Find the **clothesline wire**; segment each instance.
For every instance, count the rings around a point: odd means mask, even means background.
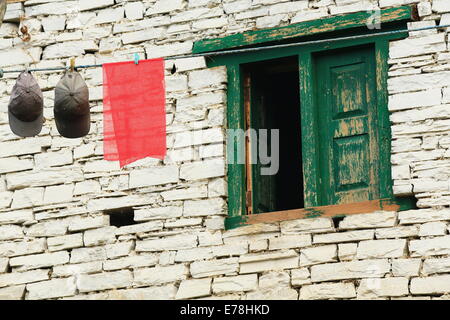
[[[274,49],[308,45],[341,41],[368,38],[386,35],[390,35],[408,32],[417,32],[450,27],[450,23],[449,25],[430,26],[412,29],[395,30],[361,35],[349,36],[333,38],[307,41],[283,44],[264,46],[250,48],[234,49],[211,52],[181,55],[177,55],[164,57],[165,60],[175,60],[198,57],[210,57],[230,54],[234,54],[252,52]],[[55,67],[51,68],[42,68],[26,69],[30,72],[49,71],[62,71],[70,69],[70,67]],[[89,64],[87,65],[83,65],[75,66],[75,69],[97,68],[103,66],[103,64]],[[27,70],[6,70],[0,69],[0,78],[7,73],[20,73]]]

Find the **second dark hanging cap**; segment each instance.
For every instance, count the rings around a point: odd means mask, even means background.
[[[66,138],[77,138],[82,137],[88,134],[90,129],[90,118],[89,95],[88,87],[81,76],[78,72],[67,71],[55,87],[55,92],[54,113],[56,125],[59,133]]]

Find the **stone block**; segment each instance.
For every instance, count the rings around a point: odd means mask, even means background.
[[[12,257],[32,254],[44,252],[46,248],[46,239],[35,239],[30,241],[10,242],[4,242],[0,243],[0,257]]]
[[[291,272],[291,285],[294,286],[302,286],[306,284],[311,284],[310,273],[308,269],[309,268],[301,268],[299,269],[292,269]]]
[[[148,186],[161,185],[178,182],[178,167],[172,166],[166,167],[158,167],[147,169],[135,170],[130,173],[130,188],[135,188],[144,187]]]
[[[405,239],[400,239],[398,240],[373,240],[361,241],[358,246],[357,253],[357,258],[360,259],[386,258],[396,258],[404,256],[406,252],[406,248],[407,244]]]
[[[296,248],[301,248],[306,247],[311,245],[312,243],[311,235],[307,234],[302,234],[300,235],[284,235],[275,238],[269,239],[269,250],[287,249]]]
[[[24,298],[25,292],[25,285],[20,285],[16,286],[13,286],[0,289],[0,300],[21,300]]]
[[[337,243],[344,242],[350,242],[366,240],[373,239],[374,237],[374,230],[356,230],[358,231],[353,231],[334,233],[321,234],[313,235],[313,243],[316,244]]]
[[[61,252],[47,253],[37,254],[11,258],[9,262],[11,267],[20,267],[20,270],[29,270],[43,268],[58,265],[64,264],[69,262],[69,253],[66,251],[59,251]]]
[[[211,160],[207,160],[199,162],[195,162],[182,165],[180,171],[180,178],[189,181],[198,180],[217,177],[221,177],[225,175],[225,162],[221,159],[215,159]]]
[[[133,277],[132,272],[127,270],[112,272],[99,273],[101,274],[85,275],[83,274],[79,276],[77,282],[77,286],[80,292],[84,292],[101,291],[111,289],[115,289],[129,287],[133,284]]]
[[[315,265],[311,267],[311,278],[312,282],[319,282],[336,280],[355,279],[361,278],[382,277],[387,273],[390,272],[390,264],[387,259],[375,259],[371,260],[366,260],[346,262],[342,262],[329,264]]]
[[[172,250],[177,250],[193,248],[197,246],[197,236],[193,235],[189,235],[177,235],[159,239],[155,239],[140,241],[136,241],[136,252],[154,252]]]
[[[423,278],[411,278],[410,290],[411,294],[419,295],[423,295],[428,294],[428,295],[441,294],[445,294],[450,292],[450,275],[438,275],[440,276],[435,276]]]
[[[180,286],[176,295],[176,299],[189,299],[203,297],[211,295],[211,286],[212,278],[204,278],[206,279],[201,279],[183,280],[180,285]]]
[[[52,252],[55,251],[70,249],[82,247],[83,245],[83,234],[79,233],[77,234],[73,234],[55,237],[48,238],[47,241],[48,246],[48,250]]]
[[[258,278],[257,274],[250,274],[248,275],[243,275],[228,277],[215,278],[212,287],[212,289],[215,294],[219,294],[239,292],[244,292],[249,291],[256,290],[258,285]]]
[[[355,288],[353,283],[326,283],[322,284],[315,284],[302,286],[300,290],[300,300],[314,300],[337,299],[350,299],[356,297],[356,293]]]
[[[261,272],[265,271],[274,270],[280,270],[298,268],[299,264],[299,255],[293,250],[290,250],[282,252],[277,253],[255,254],[251,254],[239,257],[240,267],[240,274]]]
[[[311,248],[301,249],[300,252],[300,267],[309,266],[311,265],[337,261],[337,245],[326,245],[324,246],[320,246]]]
[[[65,278],[63,279],[54,279],[47,281],[30,284],[27,285],[27,289],[28,293],[27,299],[32,300],[39,300],[55,298],[59,298],[71,296],[75,295],[77,290],[75,282],[75,278]]]
[[[143,288],[131,289],[125,289],[110,291],[108,293],[108,299],[117,300],[171,300],[175,299],[175,295],[178,289],[172,284],[162,286],[155,286]]]
[[[409,283],[408,278],[398,277],[390,277],[392,278],[379,279],[375,278],[369,279],[362,279],[359,286],[357,291],[359,299],[368,299],[382,297],[392,297],[407,296],[409,293]]]
[[[346,216],[343,221],[339,222],[339,229],[360,229],[364,228],[387,227],[393,227],[396,222],[396,212],[389,212],[384,211],[380,212],[377,212],[365,214],[361,214]]]
[[[105,227],[97,229],[89,230],[84,232],[84,238],[83,236],[84,245],[88,247],[94,246],[98,246],[102,245],[109,244],[116,242],[116,233],[117,227],[111,226],[107,227]]]
[[[52,277],[64,277],[77,276],[81,274],[85,274],[98,273],[103,270],[103,261],[93,261],[95,262],[90,262],[78,264],[70,264],[54,266],[52,270]]]
[[[445,255],[450,254],[450,236],[445,236],[428,239],[416,240],[411,240],[409,243],[409,249],[411,257],[418,257],[423,256],[421,257],[440,255]]]
[[[193,278],[198,278],[214,276],[223,275],[233,274],[237,273],[239,266],[238,262],[238,258],[229,258],[225,259],[205,261],[197,261],[193,262],[190,266],[190,272]]]
[[[90,248],[77,248],[72,250],[71,254],[70,263],[81,263],[102,260],[106,260],[107,256],[106,255],[106,251],[105,247],[94,247]]]
[[[11,240],[21,239],[25,236],[23,232],[22,227],[14,225],[5,225],[1,226],[0,224],[0,241]]]
[[[155,266],[158,262],[159,257],[156,255],[138,255],[134,256],[130,256],[112,260],[108,260],[104,262],[103,268],[105,271],[109,271],[125,269],[131,268],[132,269],[138,268]]]
[[[148,286],[159,285],[173,282],[186,279],[188,273],[188,269],[185,265],[181,264],[169,266],[157,266],[152,268],[148,268],[138,269],[134,271],[134,286]]]
[[[16,272],[0,274],[0,288],[30,283],[41,281],[49,279],[49,270],[31,270],[33,271],[20,272]]]

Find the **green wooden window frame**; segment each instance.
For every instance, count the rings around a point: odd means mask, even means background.
[[[223,55],[208,59],[208,67],[226,66],[228,75],[228,88],[227,121],[229,129],[245,129],[243,101],[243,78],[242,65],[245,64],[297,55],[299,64],[300,96],[302,107],[302,142],[304,185],[308,187],[308,195],[305,191],[305,208],[283,212],[246,215],[246,169],[244,164],[228,164],[228,217],[225,224],[227,229],[255,223],[322,216],[333,216],[369,212],[370,208],[377,210],[405,210],[415,206],[415,199],[403,198],[398,199],[393,197],[390,157],[391,141],[387,86],[389,49],[389,41],[408,37],[408,32],[387,35],[383,35],[312,44],[250,52]],[[314,55],[322,51],[371,45],[375,52],[376,72],[377,120],[380,128],[386,128],[378,130],[379,138],[380,177],[379,175],[380,199],[358,204],[325,206],[319,208],[318,160],[312,146],[317,138],[317,129],[306,124],[315,123],[312,112],[303,112],[312,109],[315,103],[313,92],[314,77],[313,68]],[[248,46],[277,41],[291,41],[306,36],[327,37],[345,34],[346,36],[375,33],[391,30],[406,29],[406,22],[414,19],[414,7],[410,6],[381,10],[382,30],[370,30],[365,26],[370,14],[365,12],[351,14],[314,21],[310,21],[289,26],[248,32],[217,39],[208,39],[196,42],[194,46],[194,54]],[[243,141],[227,141],[227,155],[237,154],[238,147]]]

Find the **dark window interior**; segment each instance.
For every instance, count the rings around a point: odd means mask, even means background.
[[[252,107],[251,112],[257,111],[265,113],[266,124],[254,129],[280,129],[280,154],[279,171],[273,178],[273,188],[265,191],[274,194],[263,194],[258,197],[269,197],[274,199],[270,211],[277,211],[304,208],[304,188],[302,166],[301,121],[298,62],[297,56],[252,64],[247,66],[251,76],[252,103],[259,98],[254,96],[260,94],[264,96],[263,106],[256,109]],[[253,86],[255,82],[259,83],[257,88]],[[256,211],[253,213],[262,213]]]
[[[131,208],[123,208],[106,211],[107,212],[104,212],[110,216],[110,225],[113,226],[120,227],[132,225],[136,224],[138,223],[134,221],[134,209],[130,207]]]

